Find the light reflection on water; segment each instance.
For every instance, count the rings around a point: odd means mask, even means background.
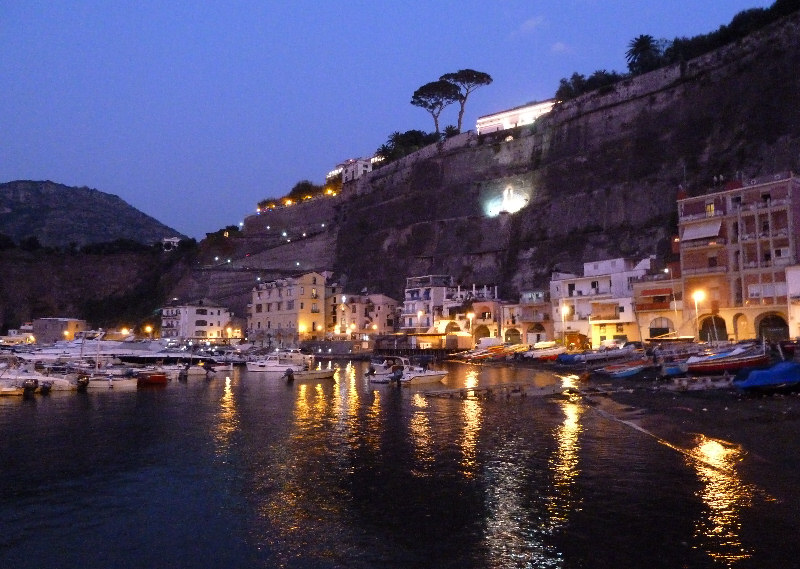
[[[740,447],[726,442],[699,435],[695,446],[690,450],[688,462],[695,468],[702,483],[699,495],[707,509],[707,516],[697,520],[695,532],[701,548],[706,549],[711,557],[726,567],[733,567],[738,563],[751,557],[752,552],[743,546],[740,535],[742,511],[751,506],[754,496],[754,489],[742,481],[737,471],[737,467],[745,455]]]
[[[75,548],[71,556],[87,569],[111,566],[108,557],[87,555],[80,541],[59,538],[70,527],[91,527],[98,541],[136,521],[120,520],[120,503],[136,503],[146,513],[159,507],[165,512],[158,527],[159,551],[171,559],[185,559],[186,535],[220,536],[216,547],[226,564],[205,557],[209,567],[553,567],[591,567],[597,540],[619,557],[615,566],[690,567],[754,567],[758,547],[742,535],[745,521],[760,504],[757,491],[742,482],[738,469],[744,455],[741,448],[701,435],[691,449],[666,450],[637,430],[610,423],[577,395],[499,399],[430,398],[418,391],[369,384],[363,377],[364,365],[342,365],[333,381],[284,383],[238,372],[203,384],[171,385],[161,392],[75,395],[2,405],[0,426],[10,442],[0,441],[0,450],[15,461],[0,473],[0,521],[13,530],[0,537],[0,567],[34,567],[32,551],[42,543]],[[531,376],[532,371],[455,366],[444,387],[474,387],[529,380],[538,386],[579,387],[578,377]],[[69,454],[84,456],[77,477],[82,508],[71,507],[69,485],[49,493],[23,492],[11,482],[32,479],[39,485],[63,474],[77,460]],[[657,536],[668,523],[688,548],[655,542],[656,552],[644,551],[626,535],[631,526],[613,526],[616,516],[636,520],[639,530]],[[129,545],[122,560],[131,566],[149,566],[151,535],[144,550]],[[101,492],[85,493],[84,471],[109,480]],[[147,472],[148,494],[123,482]],[[667,512],[651,511],[646,505],[655,492],[660,504],[676,504]],[[193,525],[189,528],[172,510],[192,513]],[[224,548],[237,536],[245,551]],[[241,536],[225,535],[225,529],[242,527]],[[81,440],[80,446],[65,448],[64,439]],[[643,478],[655,482],[643,489],[636,488]],[[607,500],[611,485],[622,490]],[[60,507],[60,516],[49,515],[53,507]],[[693,480],[702,482],[696,494]]]

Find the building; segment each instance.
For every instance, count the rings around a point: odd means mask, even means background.
[[[326,285],[326,276],[317,272],[310,272],[301,275],[260,283],[253,289],[251,302],[248,306],[248,336],[251,341],[278,346],[297,346],[301,341],[324,339],[326,329],[325,299]]]
[[[71,318],[38,318],[33,321],[32,330],[33,336],[38,344],[51,344],[63,340],[71,341],[75,339],[76,334],[88,330],[87,323],[83,320]]]
[[[343,184],[357,179],[367,173],[372,171],[373,164],[377,161],[373,158],[368,159],[362,158],[349,159],[338,165],[325,176],[329,180],[335,177],[341,175]]]
[[[509,129],[534,123],[536,119],[549,112],[556,102],[554,98],[540,102],[534,102],[507,110],[477,118],[476,130],[479,135]]]
[[[342,338],[368,340],[373,339],[377,335],[389,334],[394,332],[397,324],[398,302],[383,294],[367,294],[355,295],[342,293],[336,297],[339,301],[335,308],[335,324],[332,330],[334,337]]]
[[[474,302],[497,299],[497,287],[471,285],[471,289],[456,284],[450,275],[429,275],[407,278],[400,323],[400,328],[407,332],[422,332],[434,327],[451,328],[443,331],[469,330],[472,324],[467,315],[472,312],[474,319],[475,309]],[[489,310],[492,314],[496,314],[494,310]]]
[[[694,314],[684,310],[683,297],[683,285],[678,262],[661,269],[653,269],[647,274],[634,281],[632,285],[635,312],[640,333],[643,340],[648,340],[661,338],[694,337]]]
[[[511,326],[518,326],[522,332],[521,342],[531,344],[554,339],[552,311],[553,313],[549,290],[528,290],[520,293],[518,316],[519,320],[515,325],[512,321]],[[504,315],[504,327],[506,319]]]
[[[550,285],[555,333],[566,345],[581,346],[588,343],[594,348],[609,340],[640,340],[641,336],[634,310],[632,282],[646,274],[651,265],[652,258],[637,261],[621,258],[584,263],[583,276],[557,272],[553,274]]]
[[[681,269],[688,308],[696,309],[697,332],[702,340],[739,340],[759,337],[777,339],[800,333],[800,329],[789,330],[787,269],[797,263],[797,249],[800,236],[800,179],[788,173],[735,182],[722,191],[695,197],[684,197],[678,200]]]
[[[175,302],[161,309],[161,337],[178,341],[201,340],[225,341],[240,336],[239,330],[234,330],[232,315],[228,309],[218,305],[207,299],[203,299],[183,304]]]

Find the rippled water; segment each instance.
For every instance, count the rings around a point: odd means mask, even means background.
[[[0,568],[223,567],[506,567],[778,567],[797,557],[800,548],[780,533],[782,520],[773,499],[742,481],[736,469],[740,448],[699,435],[693,448],[676,448],[574,397],[429,398],[423,393],[443,386],[411,389],[369,384],[362,375],[366,365],[358,363],[339,370],[336,381],[283,383],[238,370],[210,381],[173,382],[164,389],[52,395],[28,400],[0,399],[2,469],[0,473]],[[452,364],[446,387],[480,386],[521,381],[545,387],[563,381],[552,375],[525,369],[476,367]]]

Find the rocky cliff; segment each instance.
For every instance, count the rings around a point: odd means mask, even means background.
[[[293,259],[302,260],[302,268],[332,269],[349,290],[373,289],[400,296],[406,275],[451,274],[464,283],[499,284],[504,295],[511,299],[522,289],[545,285],[554,269],[579,270],[584,260],[665,254],[676,227],[676,194],[681,187],[691,195],[714,190],[720,176],[726,180],[800,168],[800,108],[795,101],[800,88],[800,12],[786,19],[706,56],[627,80],[601,92],[593,92],[561,105],[531,126],[480,136],[470,132],[387,165],[347,186],[338,198],[273,211],[247,220],[245,234],[258,255],[247,262],[253,266],[290,265]],[[313,223],[328,222],[324,231],[288,243],[279,239],[283,231],[309,227],[310,211],[317,216]],[[515,213],[501,213],[503,196],[525,201],[527,205]]]

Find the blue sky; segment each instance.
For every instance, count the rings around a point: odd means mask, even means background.
[[[601,69],[625,71],[627,43],[641,33],[668,39],[713,31],[744,9],[770,6],[772,1],[742,0],[559,0],[478,0],[411,2],[246,1],[215,2],[6,0],[0,7],[0,182],[22,179],[49,180],[73,186],[86,186],[114,194],[178,231],[199,239],[254,212],[258,200],[284,195],[302,178],[321,184],[327,172],[344,159],[371,155],[393,131],[434,130],[430,114],[408,103],[415,89],[447,72],[470,68],[490,73],[495,82],[473,93],[467,104],[464,128],[474,128],[476,117],[553,96],[560,78]],[[445,109],[441,124],[456,124],[457,107]]]

